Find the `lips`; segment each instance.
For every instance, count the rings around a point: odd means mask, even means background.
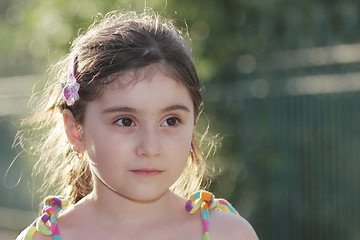
[[[163,171],[156,169],[150,168],[152,169],[146,168],[142,169],[131,170],[131,172],[137,175],[142,176],[149,177],[158,175],[162,173]]]

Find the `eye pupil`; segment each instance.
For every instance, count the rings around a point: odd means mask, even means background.
[[[124,118],[123,120],[122,118],[122,122],[123,126],[131,126],[132,125],[132,121],[133,120]]]
[[[176,119],[175,118],[171,118],[166,120],[169,127],[170,126],[174,126],[176,123]]]

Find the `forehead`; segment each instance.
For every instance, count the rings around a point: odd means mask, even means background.
[[[153,109],[163,107],[167,104],[182,104],[193,105],[193,101],[187,88],[178,80],[174,79],[172,75],[157,66],[149,66],[144,68],[125,72],[115,76],[112,82],[105,86],[100,97],[96,101],[104,105],[121,104],[131,105],[138,108],[143,108],[145,107]]]
[[[160,63],[155,63],[139,68],[132,69],[114,74],[108,77],[104,85],[103,90],[110,89],[119,89],[128,87],[132,85],[136,85],[138,83],[142,81],[148,81],[152,79],[155,75],[160,73],[165,76],[176,81],[180,84],[183,85],[182,81],[175,76],[174,71],[172,71],[172,67],[166,64]]]

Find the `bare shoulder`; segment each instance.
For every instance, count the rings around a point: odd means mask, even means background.
[[[229,212],[219,211],[211,211],[210,214],[210,226],[209,224],[211,238],[214,239],[224,239],[224,240],[228,239],[249,240],[259,240],[253,228],[247,220],[240,216]]]
[[[40,233],[35,233],[34,238],[33,236],[33,240],[52,240],[52,236],[47,236]]]
[[[74,205],[70,205],[69,207],[65,209],[60,213],[58,219],[57,217],[57,222],[61,232],[61,230],[63,230],[62,226],[59,226],[60,221],[61,223],[64,222],[63,219],[65,216],[70,215],[72,214],[68,214],[70,211],[71,213],[74,208]],[[46,235],[43,234],[37,231],[35,231],[35,232],[31,239],[34,240],[52,240],[53,238],[52,236]],[[25,240],[26,235],[30,227],[30,226],[25,229],[17,236],[16,240]]]
[[[33,240],[51,240],[52,238],[51,236],[47,236],[39,233],[35,233],[32,239]],[[28,228],[27,228],[21,232],[17,237],[16,240],[24,240],[26,235],[26,231],[27,233]]]

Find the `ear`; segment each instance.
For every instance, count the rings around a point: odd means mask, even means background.
[[[65,109],[63,113],[64,126],[67,137],[69,141],[73,146],[73,150],[79,153],[84,153],[86,149],[80,129],[79,125],[76,122],[74,117],[72,113],[69,109]]]

